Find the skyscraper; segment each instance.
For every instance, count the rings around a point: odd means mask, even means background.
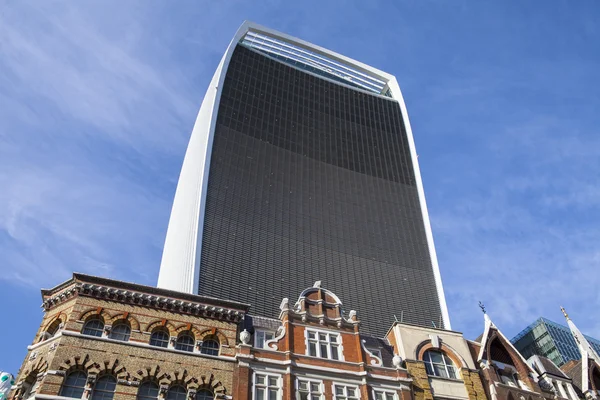
[[[346,300],[344,307],[361,311],[365,330],[382,336],[393,315],[409,323],[450,328],[447,311],[411,129],[401,92],[394,76],[309,43],[251,23],[243,24],[228,47],[211,81],[192,132],[179,179],[166,238],[158,283],[159,287],[251,303],[251,313],[271,315],[283,297],[288,297],[318,280]]]
[[[569,327],[556,323],[545,318],[541,317],[525,328],[511,340],[514,345],[524,357],[528,358],[534,355],[540,355],[551,359],[556,365],[561,366],[571,360],[577,360],[581,359],[581,353]],[[584,336],[599,354],[600,352],[600,341],[588,336]]]

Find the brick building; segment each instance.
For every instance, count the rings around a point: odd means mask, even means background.
[[[15,399],[27,398],[46,399],[62,397],[103,399],[116,398],[156,398],[160,395],[167,398],[182,399],[187,395],[194,395],[196,399],[229,398],[234,389],[233,374],[236,363],[236,339],[239,324],[247,313],[248,305],[83,275],[74,273],[73,278],[49,290],[42,290],[44,318],[19,372],[11,396]]]
[[[481,342],[466,341],[460,332],[395,322],[382,339],[361,333],[359,313],[353,310],[345,311],[341,299],[318,282],[301,292],[295,303],[283,298],[275,319],[249,315],[250,306],[242,303],[177,292],[74,273],[73,278],[49,290],[42,290],[44,317],[17,377],[9,399],[63,399],[74,398],[96,400],[127,399],[205,400],[218,399],[253,400],[434,400],[506,400],[531,400],[559,398],[551,387],[540,387],[541,377],[519,354],[486,315],[486,330]]]

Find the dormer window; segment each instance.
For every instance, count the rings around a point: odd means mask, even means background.
[[[256,330],[254,336],[255,343],[255,347],[258,348],[267,349],[266,342],[275,338],[275,333],[271,331]]]
[[[455,366],[451,359],[445,354],[443,352],[434,350],[426,350],[423,356],[423,359],[428,375],[446,378],[454,379],[458,379]]]
[[[310,356],[332,359],[333,360],[339,360],[343,359],[342,352],[342,347],[341,336],[337,333],[336,333],[306,329],[306,354]]]

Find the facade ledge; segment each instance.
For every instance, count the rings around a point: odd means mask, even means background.
[[[211,359],[229,362],[236,362],[236,356],[215,356],[194,352],[190,352],[168,348],[153,346],[148,343],[144,343],[128,341],[126,342],[103,337],[88,336],[78,332],[64,331],[62,335],[67,336],[79,337],[77,338],[92,340],[105,342],[127,346],[131,346],[148,349],[154,351],[161,351],[196,357]]]

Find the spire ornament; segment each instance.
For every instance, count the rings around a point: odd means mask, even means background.
[[[560,306],[562,307],[560,307],[563,314],[567,320],[571,320],[570,319],[565,309],[563,308],[565,307]]]
[[[483,314],[486,314],[486,309],[484,304],[480,301],[479,302],[479,308],[482,310]]]

